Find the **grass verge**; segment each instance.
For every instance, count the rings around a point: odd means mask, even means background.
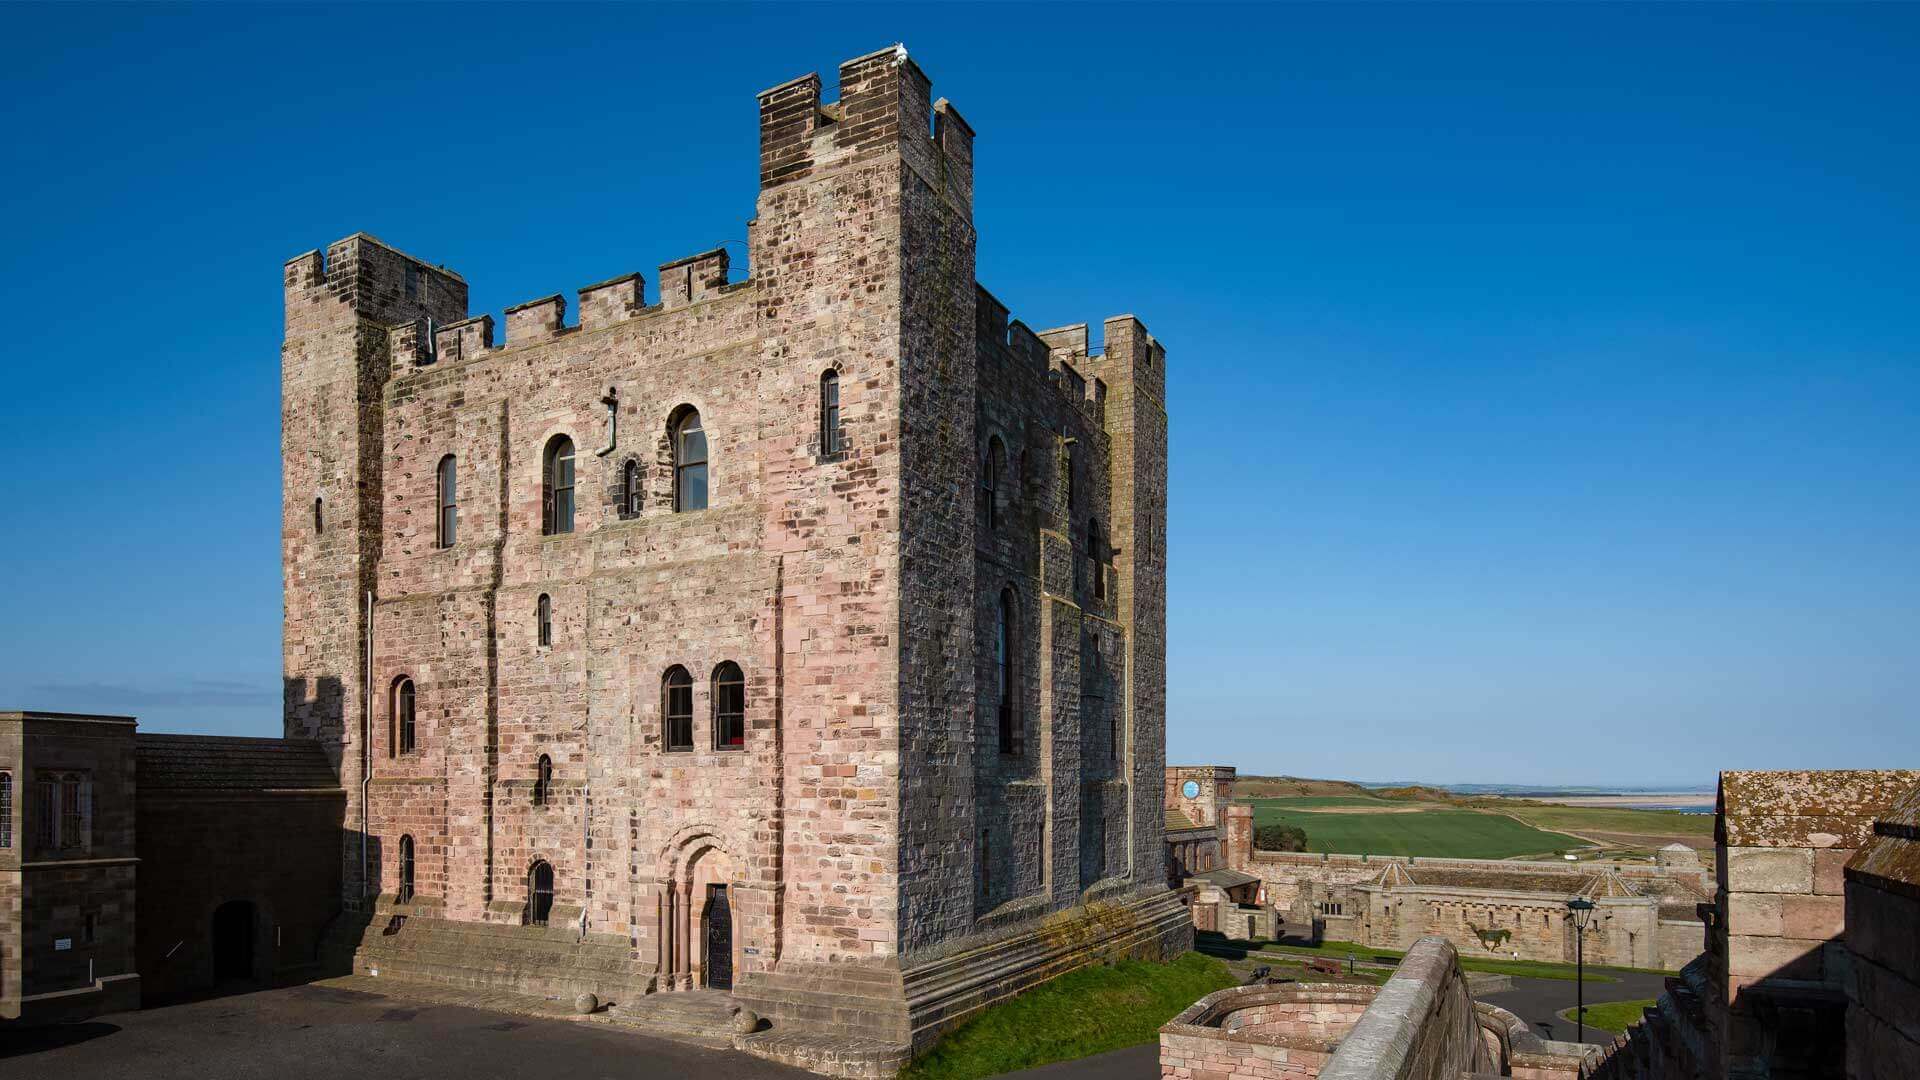
[[[1640,1020],[1644,1009],[1654,1004],[1654,999],[1639,1000],[1607,1003],[1586,1006],[1586,1026],[1618,1035],[1624,1033],[1629,1025]],[[1573,1008],[1561,1010],[1558,1016],[1574,1024]]]
[[[1155,1041],[1159,1027],[1204,995],[1238,983],[1220,960],[1191,951],[1167,964],[1128,960],[1078,969],[989,1008],[945,1036],[901,1073],[903,1080],[971,1080]]]
[[[1255,943],[1229,939],[1204,933],[1199,936],[1204,948],[1219,950],[1243,950],[1250,957],[1262,954],[1326,957],[1344,962],[1350,953],[1358,962],[1397,965],[1404,955],[1402,951],[1360,946],[1351,942],[1327,941],[1318,946],[1301,946],[1270,943]],[[1576,980],[1576,965],[1523,960],[1505,960],[1462,955],[1459,960],[1463,970],[1545,979]],[[1655,969],[1636,969],[1605,965],[1587,964],[1585,978],[1590,982],[1618,982],[1607,972],[1617,971],[1673,974]]]

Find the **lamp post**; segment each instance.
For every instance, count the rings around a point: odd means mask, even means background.
[[[1596,905],[1591,901],[1577,896],[1566,903],[1576,931],[1576,1017],[1577,1033],[1576,1042],[1584,1043],[1584,934]]]

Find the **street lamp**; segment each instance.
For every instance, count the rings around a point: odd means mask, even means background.
[[[1568,900],[1567,906],[1576,931],[1576,1015],[1577,1033],[1576,1042],[1584,1043],[1584,934],[1596,905],[1592,901],[1578,897]]]

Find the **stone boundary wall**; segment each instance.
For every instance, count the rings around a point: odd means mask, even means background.
[[[1497,1071],[1497,1065],[1482,1038],[1478,1014],[1452,943],[1443,938],[1427,937],[1417,942],[1376,997],[1372,1006],[1347,1035],[1319,1075],[1327,1080],[1449,1080],[1464,1073]]]
[[[1845,868],[1847,940],[1852,956],[1853,977],[1846,1026],[1848,1080],[1890,1080],[1920,1076],[1920,789],[1914,790],[1874,824],[1874,835]]]
[[[1379,994],[1379,987],[1336,984],[1280,984],[1232,987],[1207,995],[1166,1024],[1160,1031],[1161,1076],[1178,1080],[1213,1080],[1217,1078],[1310,1079],[1317,1076],[1332,1057],[1337,1044]]]

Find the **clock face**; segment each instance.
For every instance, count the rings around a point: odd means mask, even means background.
[[[1190,780],[1185,782],[1182,788],[1183,796],[1190,799],[1198,797],[1200,789],[1196,781]]]

